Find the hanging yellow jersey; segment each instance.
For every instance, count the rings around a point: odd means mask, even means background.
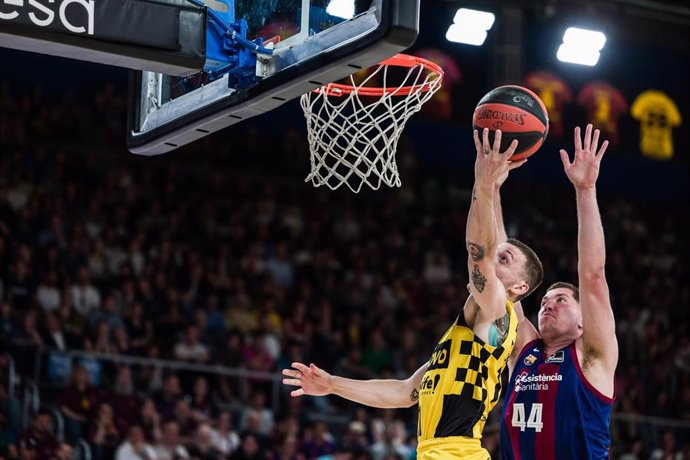
[[[433,353],[419,389],[418,454],[419,459],[457,458],[486,460],[490,456],[479,444],[488,415],[501,395],[501,375],[513,350],[517,334],[518,320],[511,302],[507,302],[504,323],[497,346],[488,344],[474,334],[473,330],[465,322],[464,315],[460,314],[458,318],[439,341]]]
[[[653,90],[647,90],[640,94],[635,100],[631,108],[631,113],[634,118],[640,121],[640,150],[647,156],[657,159],[669,159],[673,157],[673,145],[672,128],[681,124],[681,116],[677,106],[664,92]]]

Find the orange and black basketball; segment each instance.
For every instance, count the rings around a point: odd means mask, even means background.
[[[473,128],[479,130],[480,134],[485,127],[490,129],[490,141],[493,142],[495,130],[502,130],[501,152],[508,148],[513,139],[518,139],[519,145],[511,160],[520,160],[528,157],[533,154],[539,149],[546,137],[548,130],[548,113],[543,103],[535,93],[523,87],[512,85],[508,85],[495,88],[484,96],[479,102],[473,114]]]

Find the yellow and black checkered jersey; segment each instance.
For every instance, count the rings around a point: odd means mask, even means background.
[[[459,436],[480,439],[488,415],[500,397],[501,383],[500,376],[515,345],[518,323],[512,304],[509,300],[506,305],[508,325],[505,336],[499,346],[493,346],[485,342],[474,334],[472,328],[467,325],[462,313],[441,339],[436,346],[421,384],[419,394],[418,442],[432,439]]]

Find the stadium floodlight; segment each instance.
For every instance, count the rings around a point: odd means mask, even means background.
[[[326,9],[326,12],[332,16],[333,16],[345,19],[353,19],[355,12],[355,0],[331,0]]]
[[[467,44],[477,46],[481,46],[484,42],[487,36],[487,32],[491,29],[495,20],[495,16],[493,13],[465,8],[461,8],[455,13],[454,22],[449,28],[446,34],[446,39],[452,42]]]
[[[565,62],[583,65],[592,66],[596,65],[600,56],[600,52],[604,47],[606,40],[606,36],[601,32],[573,27],[569,27],[565,32],[563,38],[563,42],[560,46],[557,53],[557,57],[560,61]]]
[[[456,13],[453,20],[454,24],[471,27],[470,26],[479,28],[486,31],[490,30],[495,20],[495,16],[493,13],[476,10],[465,8],[460,8]]]

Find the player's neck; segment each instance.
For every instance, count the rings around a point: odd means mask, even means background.
[[[546,337],[542,337],[544,345],[543,350],[546,356],[550,356],[559,350],[566,347],[572,343],[574,339],[567,337],[552,337],[554,338]]]

